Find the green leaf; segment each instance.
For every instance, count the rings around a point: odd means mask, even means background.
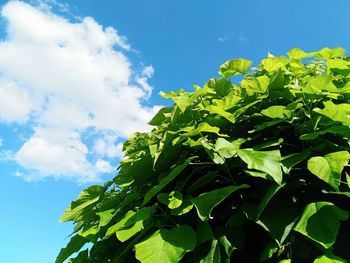
[[[211,215],[212,210],[232,193],[240,189],[247,188],[249,187],[249,185],[243,184],[244,185],[236,186],[229,186],[219,189],[214,190],[206,193],[204,193],[195,198],[192,199],[192,202],[195,206],[197,210],[199,218],[203,221],[213,218]]]
[[[207,255],[202,258],[199,262],[200,263],[213,263],[222,262],[221,259],[220,253],[220,249],[218,240],[214,239],[215,240],[212,240],[210,249]]]
[[[305,93],[316,94],[320,94],[323,92],[337,92],[339,91],[336,86],[332,83],[333,79],[332,76],[322,75],[318,75],[316,76],[311,78],[308,82],[305,87],[302,87],[302,91]]]
[[[159,230],[145,240],[135,245],[136,258],[143,263],[153,263],[157,262],[168,263],[178,263],[186,252],[193,250],[196,244],[196,236],[194,230],[190,227],[186,225],[182,225],[168,230]]]
[[[213,161],[214,163],[219,164],[223,164],[225,161],[225,159],[218,154],[215,149],[214,145],[213,145],[210,143],[206,142],[206,140],[202,140],[201,143],[203,147],[209,156]]]
[[[93,226],[89,226],[86,230],[85,228],[80,231],[79,230],[79,235],[83,237],[94,236],[100,231],[100,227],[97,225],[91,225]]]
[[[105,188],[100,186],[91,186],[80,193],[76,201],[73,201],[70,206],[69,206],[61,217],[60,221],[63,222],[74,220],[78,217],[88,208],[95,203],[100,199],[100,195],[105,191]]]
[[[347,263],[348,261],[332,254],[333,253],[329,252],[327,254],[319,256],[319,257],[315,259],[313,263]]]
[[[268,117],[273,118],[287,119],[291,118],[292,114],[292,111],[287,109],[287,107],[286,106],[278,105],[274,105],[261,111],[261,115],[262,114]]]
[[[265,248],[264,249],[260,257],[260,261],[265,261],[271,258],[278,252],[279,248],[278,244],[275,242],[269,242]]]
[[[335,242],[338,232],[340,225],[340,221],[344,221],[348,219],[348,212],[341,209],[337,207],[333,204],[329,202],[315,202],[307,205],[298,223],[293,229],[298,232],[312,240],[318,243],[326,249],[330,248]]]
[[[350,104],[345,103],[339,104],[335,104],[331,101],[327,101],[323,103],[325,104],[323,109],[319,109],[315,108],[314,111],[327,117],[335,121],[343,123],[345,125],[350,125]]]
[[[108,225],[108,223],[112,220],[116,213],[116,209],[110,209],[101,212],[95,213],[100,217],[99,226],[100,227],[102,227]]]
[[[289,188],[287,183],[284,189],[280,189],[281,195],[275,196],[275,198],[271,198],[256,222],[256,223],[264,228],[269,234],[273,239],[280,247],[287,240],[294,226],[299,218],[300,214],[300,210],[298,206],[292,198],[283,198],[283,192]],[[271,195],[271,193],[266,193],[266,195]],[[263,200],[261,203],[264,204]]]
[[[151,207],[147,207],[141,209],[137,211],[136,212],[131,210],[127,212],[121,220],[107,230],[106,236],[108,236],[114,233],[116,233],[117,238],[122,242],[126,241],[140,231],[145,228],[146,221],[151,217],[153,211]]]
[[[177,92],[171,92],[167,93],[161,92],[159,93],[162,97],[166,98],[170,98],[174,101],[181,111],[182,112],[184,112],[187,108],[189,106],[192,104],[195,98],[196,97],[192,96],[188,93],[183,91],[183,89],[181,89]],[[155,121],[159,120],[160,116],[157,117]]]
[[[345,172],[346,176],[346,179],[348,187],[350,188],[350,176],[346,173]]]
[[[223,138],[218,138],[216,141],[215,147],[215,151],[219,153],[221,157],[226,158],[230,158],[234,156],[237,152],[239,149],[241,144],[245,142],[245,140],[241,138],[236,140],[232,142],[230,142]]]
[[[213,126],[212,126],[205,122],[202,122],[198,124],[198,125],[195,129],[194,126],[188,126],[180,130],[180,132],[185,132],[173,140],[173,145],[174,145],[182,141],[187,138],[196,136],[202,133],[212,133],[216,134],[220,136],[225,136],[225,135],[218,133],[220,132],[220,128]]]
[[[180,207],[173,209],[169,212],[173,215],[177,216],[185,214],[191,211],[193,207],[193,205],[191,201],[191,197],[187,196],[186,196],[183,201]]]
[[[229,81],[225,79],[219,78],[211,78],[205,85],[205,86],[215,91],[217,95],[221,96],[221,97],[225,96],[232,91],[233,87],[232,83]]]
[[[214,105],[219,107],[223,109],[224,110],[228,110],[232,108],[238,104],[242,99],[243,98],[239,96],[232,92],[230,93],[224,97],[220,99],[213,99],[213,103]]]
[[[278,185],[274,184],[269,187],[264,195],[264,196],[258,206],[257,209],[255,216],[255,220],[259,219],[260,216],[270,201],[280,189],[284,187],[284,183],[283,185]]]
[[[231,259],[231,255],[234,249],[233,245],[231,243],[226,236],[221,236],[219,239],[219,241],[222,247],[224,252],[225,252],[225,256],[224,261],[226,261],[226,262]]]
[[[162,124],[166,119],[166,118],[170,117],[170,115],[173,110],[173,108],[169,107],[162,107],[156,114],[149,123],[150,125],[157,126]]]
[[[183,201],[183,197],[181,192],[177,191],[173,191],[168,194],[166,193],[162,193],[158,195],[158,200],[169,207],[169,209],[174,209],[180,207]]]
[[[350,129],[348,126],[344,126],[340,125],[342,126],[336,126],[330,127],[324,130],[317,131],[306,134],[304,134],[301,136],[300,137],[301,140],[312,140],[320,136],[321,135],[328,133],[336,134],[345,137],[350,138]]]
[[[307,53],[302,50],[298,48],[294,48],[290,50],[287,53],[291,60],[292,59],[297,59],[297,60],[310,57],[314,56],[317,53],[315,52],[311,52]]]
[[[65,248],[61,249],[58,256],[57,257],[55,263],[62,263],[69,257],[74,253],[79,251],[85,244],[86,242],[85,238],[79,235],[74,235],[76,236],[73,236]]]
[[[263,70],[265,70],[270,73],[273,72],[277,71],[284,68],[285,66],[289,61],[286,57],[282,56],[280,57],[268,57],[262,60],[260,65],[259,68]]]
[[[246,91],[248,95],[252,95],[256,93],[264,93],[266,92],[270,82],[270,78],[264,75],[254,78],[246,78],[242,80],[241,85],[242,88],[246,89]]]
[[[279,146],[284,141],[283,138],[279,138],[279,139],[269,141],[253,146],[253,150],[259,150],[272,147],[275,146]]]
[[[199,221],[197,225],[196,233],[197,237],[197,246],[209,240],[215,239],[214,238],[214,234],[212,229],[208,221]]]
[[[167,176],[160,180],[159,184],[156,186],[147,191],[144,197],[143,205],[144,205],[148,202],[158,193],[167,185],[177,177],[187,166],[193,158],[187,160],[183,163],[179,165],[176,166]]]
[[[225,78],[229,78],[236,75],[244,74],[252,64],[252,61],[240,58],[236,59],[235,59],[227,61],[223,64],[222,64],[218,73]]]
[[[309,149],[306,149],[299,153],[288,154],[290,155],[288,155],[283,157],[282,160],[282,168],[284,172],[284,173],[289,174],[292,168],[299,163],[303,161],[309,156],[310,156],[311,152]]]
[[[308,160],[307,166],[308,170],[322,180],[327,183],[335,189],[338,190],[340,184],[341,174],[343,169],[348,163],[350,159],[350,153],[346,151],[341,151],[328,154],[323,157],[319,156],[313,157]]]
[[[77,257],[69,259],[68,262],[69,263],[83,263],[87,262],[89,254],[88,249],[81,251],[78,255]]]
[[[205,186],[211,182],[216,178],[218,174],[217,173],[213,171],[210,171],[204,175],[200,176],[200,178],[198,179],[193,183],[186,189],[186,193],[191,193]]]
[[[215,114],[219,115],[223,117],[232,123],[235,123],[236,121],[236,120],[233,114],[224,110],[223,108],[215,105],[210,105],[206,107],[205,106],[205,110],[211,113],[211,114]]]
[[[347,61],[342,59],[336,58],[332,59],[328,59],[326,63],[327,67],[327,69],[337,69],[344,70],[349,69],[350,65],[350,63]]]
[[[318,58],[329,59],[337,57],[341,57],[345,55],[345,51],[344,49],[339,47],[332,49],[331,49],[327,47],[317,52],[316,57]]]
[[[237,152],[239,157],[247,164],[249,169],[255,169],[259,171],[265,172],[271,176],[278,184],[281,184],[282,180],[281,159],[280,150],[266,151],[255,151],[251,149],[242,149]]]

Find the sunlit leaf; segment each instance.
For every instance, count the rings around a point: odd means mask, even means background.
[[[179,262],[186,252],[192,250],[196,243],[196,236],[194,230],[190,227],[186,225],[176,227],[169,230],[164,229],[156,232],[145,240],[135,245],[135,249],[136,257],[140,262],[145,263],[163,262],[166,263],[175,263]]]
[[[329,202],[317,202],[307,205],[298,223],[294,228],[294,230],[311,239],[318,243],[322,246],[327,249],[331,247],[334,243],[336,239],[340,225],[340,221],[348,220],[348,212],[341,209],[337,207],[333,204]]]
[[[259,77],[247,79],[247,78],[242,80],[241,84],[242,88],[246,89],[247,93],[250,95],[256,93],[264,93],[266,92],[269,85],[269,78],[266,76],[259,76]]]
[[[202,221],[208,220],[208,219],[212,218],[211,214],[212,210],[231,194],[236,191],[240,189],[246,188],[250,187],[247,185],[242,185],[238,186],[229,186],[219,189],[204,193],[192,199],[192,202],[195,206],[197,210],[198,214],[198,215]]]
[[[223,64],[222,64],[218,73],[225,78],[229,78],[236,75],[244,74],[249,68],[252,64],[252,61],[240,58],[236,59],[235,59],[227,61]]]
[[[298,48],[294,48],[292,49],[287,52],[288,56],[292,59],[301,59],[310,57],[314,56],[316,52],[311,52],[307,53],[302,50]]]
[[[335,104],[331,101],[327,101],[323,103],[325,104],[323,109],[314,109],[317,113],[321,114],[333,120],[334,121],[340,122],[346,125],[350,125],[350,104],[344,103],[339,104]]]
[[[341,174],[343,169],[348,163],[350,159],[350,153],[346,151],[339,151],[341,152],[336,152],[325,155],[324,157],[320,156],[313,157],[308,160],[307,166],[311,173],[312,173],[322,180],[327,183],[335,189],[338,190],[340,184]]]
[[[281,156],[279,150],[267,151],[255,151],[251,149],[242,149],[237,152],[239,157],[247,164],[249,169],[255,169],[259,171],[265,172],[269,174],[279,185],[282,181]]]

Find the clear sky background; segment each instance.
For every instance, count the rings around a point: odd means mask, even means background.
[[[228,59],[240,57],[251,59],[257,64],[269,52],[277,56],[285,54],[291,48],[298,47],[308,51],[315,51],[327,46],[332,47],[341,46],[350,51],[350,26],[349,22],[350,2],[346,0],[241,1],[225,0],[141,0],[95,1],[69,0],[1,1],[0,32],[0,169],[1,182],[0,199],[0,262],[21,263],[52,263],[59,250],[68,242],[67,237],[72,229],[72,225],[59,223],[59,216],[81,190],[89,185],[110,179],[115,175],[121,153],[121,143],[131,132],[148,130],[147,122],[160,106],[169,103],[158,96],[159,91],[176,90],[181,87],[191,91],[194,82],[203,85],[210,77],[216,77],[219,66]]]

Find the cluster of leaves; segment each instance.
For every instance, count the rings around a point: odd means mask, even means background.
[[[193,92],[177,91],[161,95],[174,100],[174,105],[160,110],[149,123],[155,127],[150,133],[137,133],[124,143],[123,149],[125,157],[121,162],[118,176],[103,186],[92,186],[83,191],[62,216],[62,221],[73,221],[75,225],[73,236],[67,246],[61,250],[55,263],[61,263],[74,254],[67,262],[140,262],[144,263],[165,262],[316,262],[347,262],[350,258],[350,222],[349,218],[350,202],[350,178],[348,174],[350,126],[350,62],[342,48],[325,48],[317,52],[307,53],[299,49],[291,49],[286,56],[276,57],[269,54],[256,68],[251,68],[252,62],[244,59],[234,59],[223,64],[218,72],[223,77],[210,79],[203,87],[195,86]],[[86,243],[92,244],[82,250]]]

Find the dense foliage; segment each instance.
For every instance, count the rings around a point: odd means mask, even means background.
[[[123,146],[125,157],[121,162],[117,176],[103,186],[92,186],[83,191],[62,216],[62,221],[71,221],[75,223],[74,233],[66,248],[62,249],[56,261],[62,263],[75,252],[79,252],[67,262],[137,262],[148,263],[203,262],[347,262],[350,258],[350,180],[348,163],[350,159],[350,60],[341,48],[325,48],[317,52],[307,53],[299,49],[291,49],[287,56],[275,57],[270,54],[256,67],[251,67],[253,62],[243,59],[233,59],[220,66],[219,74],[223,77],[211,79],[202,87],[195,85],[193,93],[182,90],[161,95],[174,101],[174,105],[160,110],[149,123],[155,127],[151,132],[134,134]]]

